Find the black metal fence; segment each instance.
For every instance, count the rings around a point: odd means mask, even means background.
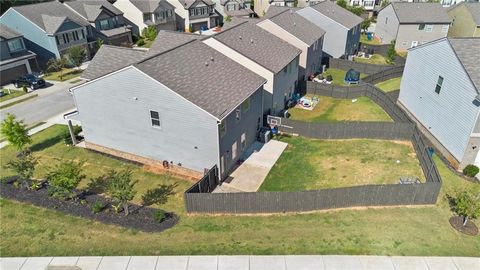
[[[209,193],[213,191],[218,185],[219,184],[218,177],[218,169],[216,165],[209,170],[205,173],[204,177],[184,192],[187,193]]]

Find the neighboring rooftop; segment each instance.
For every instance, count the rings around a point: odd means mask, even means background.
[[[182,5],[185,9],[187,9],[191,7],[197,0],[178,0]],[[201,0],[207,5],[213,5],[214,3],[210,0]]]
[[[38,26],[42,29],[49,34],[54,34],[62,24],[65,20],[70,20],[80,25],[85,26],[89,25],[88,21],[84,19],[64,5],[57,1],[52,1],[50,2],[46,2],[34,4],[17,6],[11,8],[13,9]]]
[[[109,11],[115,15],[121,15],[124,13],[121,11],[106,0],[72,0],[70,1],[65,1],[64,4],[69,6],[70,8],[74,10],[87,20],[91,22],[95,21],[100,14],[105,9]]]
[[[300,15],[295,13],[293,9],[287,9],[271,17],[268,19],[302,41],[309,45],[311,45],[323,36],[326,32],[322,29],[313,23],[309,21]]]
[[[470,13],[477,26],[480,26],[480,2],[475,2],[477,3],[471,2],[462,2],[458,5],[465,5],[467,9]]]
[[[310,7],[347,28],[350,29],[361,23],[363,20],[362,18],[339,6],[335,3],[331,1],[327,0],[311,6]]]
[[[179,46],[187,43],[205,37],[195,34],[183,33],[167,31],[160,31],[157,35],[157,37],[151,46],[147,54],[149,56],[155,55],[170,50]]]
[[[104,43],[91,61],[87,68],[83,73],[81,77],[88,80],[92,80],[108,74],[123,68],[136,62],[142,59],[146,56],[146,51],[144,50],[133,49],[122,47],[106,45]]]
[[[272,72],[276,73],[280,71],[286,66],[297,56],[302,52],[300,50],[263,29],[256,25],[259,20],[244,20],[237,24],[211,37],[222,43]]]
[[[2,41],[11,39],[15,38],[20,37],[23,35],[19,33],[3,24],[0,24],[0,40]]]
[[[444,9],[440,3],[424,3],[398,2],[392,2],[391,4],[400,23],[450,23],[451,21],[447,13],[445,7]]]
[[[480,92],[480,63],[479,59],[480,45],[480,38],[448,38],[449,42],[473,83],[477,89],[478,92]]]
[[[120,0],[123,1],[129,1],[141,11],[144,13],[151,13],[155,11],[159,6],[163,8],[164,9],[173,9],[174,7],[169,3],[165,0]]]

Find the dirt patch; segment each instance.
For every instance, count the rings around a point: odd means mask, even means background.
[[[479,232],[477,227],[472,221],[468,220],[467,224],[463,227],[463,218],[459,216],[454,216],[449,219],[449,222],[453,228],[462,233],[468,235],[472,236],[476,236]]]

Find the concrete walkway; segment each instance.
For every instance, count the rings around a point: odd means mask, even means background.
[[[399,257],[377,256],[326,256],[158,256],[124,257],[62,257],[0,258],[0,265],[1,270],[77,270],[344,270],[454,270],[480,270],[480,258],[454,257]]]
[[[272,140],[267,143],[262,145],[258,142],[254,143],[253,148],[259,149],[252,152],[243,163],[228,176],[233,179],[228,183],[224,182],[221,186],[217,187],[213,192],[216,193],[239,192],[256,192],[262,184],[269,172],[285,149],[288,144],[280,141]]]

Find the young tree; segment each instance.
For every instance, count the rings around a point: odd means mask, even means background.
[[[159,205],[165,204],[170,196],[175,194],[174,190],[177,185],[178,184],[174,184],[170,185],[161,185],[153,189],[151,189],[147,190],[145,194],[142,197],[142,205],[145,206],[149,206],[154,204]]]
[[[37,165],[37,159],[32,156],[30,152],[31,151],[24,151],[18,155],[16,159],[9,161],[6,165],[7,168],[11,169],[16,172],[19,178],[23,188],[27,188],[28,186],[28,181],[33,175],[35,168],[36,163]]]
[[[393,63],[396,57],[395,42],[395,40],[393,40],[390,45],[387,51],[387,60],[389,63]]]
[[[480,194],[474,194],[470,191],[461,191],[456,197],[454,203],[454,209],[457,214],[463,217],[463,226],[467,226],[466,225],[469,219],[475,219],[480,216]]]
[[[125,215],[129,215],[129,207],[128,203],[133,199],[136,193],[137,192],[133,189],[138,181],[134,181],[132,178],[132,172],[129,170],[125,170],[121,172],[117,172],[112,170],[107,174],[108,183],[107,192],[118,205],[123,207]]]
[[[232,20],[232,16],[228,15],[225,17],[225,21],[227,22],[231,22]]]
[[[82,168],[83,164],[82,162],[69,161],[67,162],[58,164],[47,173],[47,178],[49,185],[48,191],[51,196],[60,198],[65,199],[73,199],[75,194],[74,190],[78,185],[81,180],[85,178],[85,176],[82,172]]]
[[[96,45],[97,50],[101,48],[101,47],[104,43],[104,41],[102,39],[98,38],[95,43]]]
[[[151,25],[142,30],[142,36],[143,36],[149,40],[152,41],[154,41],[157,35],[157,30],[155,26],[151,26]]]
[[[26,126],[22,120],[16,120],[16,116],[11,114],[7,114],[7,116],[1,124],[1,128],[0,131],[7,141],[19,151],[23,151],[25,146],[31,143],[31,139],[28,133]]]
[[[67,62],[64,56],[61,56],[59,59],[55,58],[50,59],[47,63],[47,70],[51,72],[54,71],[58,71],[60,72],[59,75],[60,80],[62,80],[63,76],[63,69],[66,67],[67,63]]]
[[[347,1],[345,0],[339,0],[335,3],[338,3],[336,4],[342,7],[342,8],[347,9]]]
[[[361,24],[361,29],[363,30],[364,34],[370,26],[372,22],[372,19],[370,18],[368,18],[364,20]]]
[[[80,46],[75,46],[68,49],[68,54],[69,58],[74,65],[78,68],[81,66],[86,56],[86,52],[84,48]]]

